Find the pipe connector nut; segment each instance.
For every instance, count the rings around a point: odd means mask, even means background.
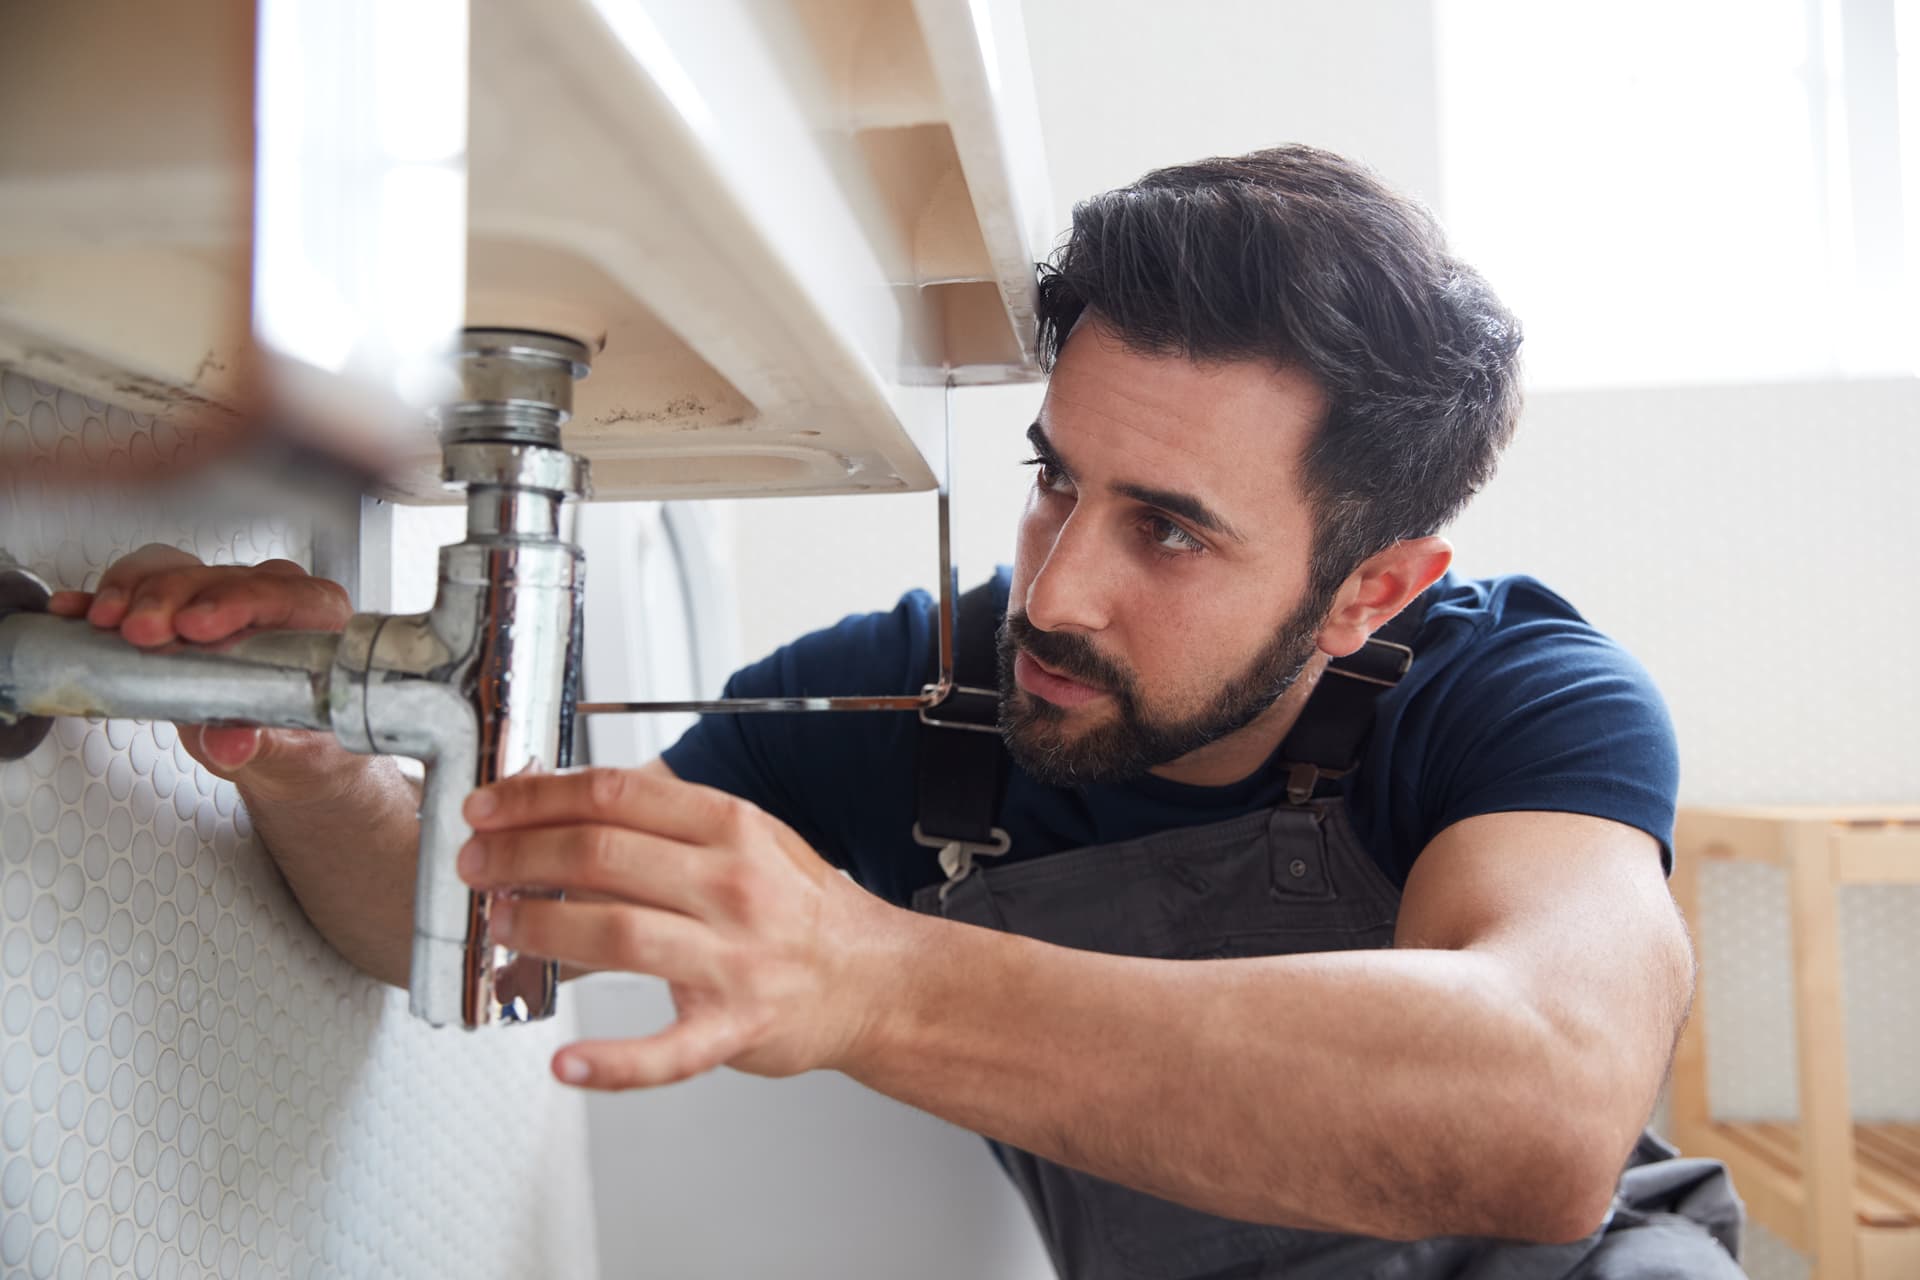
[[[547,492],[565,499],[590,497],[590,470],[585,458],[558,449],[517,443],[463,442],[445,446],[442,477],[448,488],[507,488]]]
[[[459,379],[458,399],[433,411],[445,444],[473,440],[513,441],[557,447],[560,441],[559,427],[571,417],[573,383],[588,372],[589,351],[583,344],[553,335],[505,330],[472,329],[462,332],[455,354],[455,370]]]

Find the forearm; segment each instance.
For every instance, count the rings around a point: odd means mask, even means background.
[[[413,927],[418,835],[419,785],[402,774],[394,760],[386,757],[353,757],[321,785],[302,794],[264,794],[242,783],[240,789],[250,818],[306,915],[330,944],[359,969],[391,985],[408,984]]]
[[[1606,1205],[1593,1172],[1612,1160],[1581,1127],[1584,1102],[1619,1083],[1598,1081],[1491,957],[1467,951],[1364,951],[1225,961],[1155,961],[1072,951],[952,922],[905,917],[891,940],[896,979],[849,1074],[881,1092],[1034,1154],[1225,1217],[1397,1238],[1467,1233],[1569,1239],[1591,1229]]]

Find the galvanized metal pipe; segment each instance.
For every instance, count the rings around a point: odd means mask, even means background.
[[[0,716],[91,716],[239,724],[331,731],[330,677],[339,635],[312,631],[261,632],[221,646],[177,646],[148,651],[131,645],[115,633],[98,630],[85,621],[23,612],[0,615]]]

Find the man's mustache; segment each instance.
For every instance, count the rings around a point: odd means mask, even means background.
[[[1054,671],[1076,681],[1109,692],[1119,692],[1130,688],[1131,682],[1126,671],[1101,655],[1091,641],[1078,634],[1042,631],[1032,626],[1024,614],[1009,612],[1005,618],[1004,633],[1011,642]]]

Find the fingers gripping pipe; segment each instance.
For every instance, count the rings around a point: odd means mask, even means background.
[[[410,756],[425,762],[410,988],[412,1012],[433,1024],[479,1025],[544,1018],[555,1012],[557,965],[497,948],[489,937],[490,896],[470,893],[455,871],[456,854],[471,834],[460,809],[473,788],[520,772],[568,765],[579,680],[583,555],[561,536],[560,508],[589,490],[586,463],[560,448],[560,427],[571,411],[571,383],[587,371],[587,352],[578,344],[548,335],[474,329],[464,334],[456,355],[462,396],[438,412],[446,482],[467,492],[467,538],[441,551],[438,593],[432,609],[421,615],[355,614],[342,633],[269,632],[229,644],[146,653],[83,622],[43,616],[45,589],[18,570],[0,574],[0,725],[0,748],[32,749],[37,717],[64,715],[126,716],[331,730],[352,751]]]

